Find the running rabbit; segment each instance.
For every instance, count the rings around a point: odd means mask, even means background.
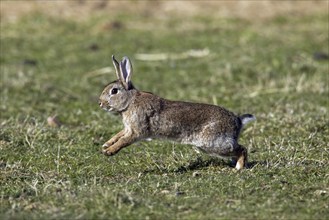
[[[128,146],[137,141],[149,138],[158,138],[170,140],[186,144],[194,145],[198,149],[209,154],[218,156],[229,157],[237,160],[236,169],[241,169],[247,165],[247,149],[238,143],[239,135],[243,126],[249,122],[255,120],[254,116],[250,114],[246,114],[238,116],[222,107],[205,104],[166,100],[151,93],[137,90],[134,86],[131,80],[133,72],[132,66],[128,57],[124,57],[120,63],[112,55],[112,59],[116,72],[117,80],[112,82],[106,86],[99,98],[99,103],[100,107],[107,111],[120,113],[125,128],[114,136],[103,145],[103,153],[107,155],[113,155],[119,152],[123,148]]]

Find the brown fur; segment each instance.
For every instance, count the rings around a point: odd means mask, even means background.
[[[126,57],[119,63],[112,56],[118,80],[108,85],[101,94],[99,101],[101,107],[108,111],[120,113],[123,119],[124,129],[117,134],[104,144],[103,153],[107,155],[114,155],[123,148],[141,139],[152,138],[168,139],[174,141],[195,146],[202,151],[213,155],[220,156],[231,157],[237,160],[236,168],[240,169],[247,165],[247,149],[238,144],[238,138],[243,125],[255,118],[251,115],[247,115],[237,116],[233,113],[221,107],[207,104],[193,103],[167,100],[147,92],[142,92],[135,89],[131,81],[132,69],[130,61]]]

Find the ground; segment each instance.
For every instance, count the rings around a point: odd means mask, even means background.
[[[241,1],[233,3],[201,2],[178,2],[91,1],[27,2],[1,1],[1,73],[0,158],[1,184],[0,219],[221,219],[328,219],[329,172],[328,89],[328,1],[302,2],[284,2],[284,7],[267,0],[258,4]],[[190,146],[155,140],[136,143],[110,158],[100,154],[102,144],[122,128],[121,119],[100,109],[97,100],[104,86],[115,78],[111,61],[112,53],[118,58],[128,55],[134,64],[133,82],[137,88],[157,94],[168,99],[217,104],[237,113],[252,113],[257,117],[257,121],[247,125],[239,141],[250,151],[249,169],[236,172],[229,161],[196,153]]]

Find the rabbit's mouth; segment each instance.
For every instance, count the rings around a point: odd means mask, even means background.
[[[111,107],[108,108],[104,107],[103,106],[103,110],[104,110],[108,112],[112,112],[114,109]]]
[[[104,110],[108,112],[112,112],[114,109],[114,108],[100,105],[100,107]]]
[[[109,106],[104,105],[102,102],[99,102],[99,106],[104,110],[110,112],[114,110],[114,108]]]

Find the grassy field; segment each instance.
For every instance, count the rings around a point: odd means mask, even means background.
[[[329,219],[329,201],[328,58],[328,13],[316,13],[303,16],[294,15],[276,16],[268,19],[252,21],[238,18],[223,18],[194,15],[185,20],[178,16],[152,19],[146,14],[97,14],[81,21],[53,16],[42,13],[29,13],[15,21],[1,23],[1,63],[0,170],[0,219],[241,219]],[[252,113],[257,117],[257,121],[247,126],[240,140],[250,151],[250,168],[237,172],[228,161],[198,154],[189,146],[162,141],[139,142],[123,150],[114,157],[106,157],[100,153],[102,144],[122,128],[121,119],[100,109],[97,102],[98,97],[104,86],[115,78],[110,58],[113,53],[118,59],[125,55],[131,57],[134,67],[133,81],[137,88],[154,93],[169,99],[218,104],[238,113]],[[160,54],[164,54],[169,59],[155,61],[141,60],[139,54]],[[61,122],[62,127],[50,127],[46,119],[55,114]],[[203,57],[185,57],[191,49],[203,51]]]

